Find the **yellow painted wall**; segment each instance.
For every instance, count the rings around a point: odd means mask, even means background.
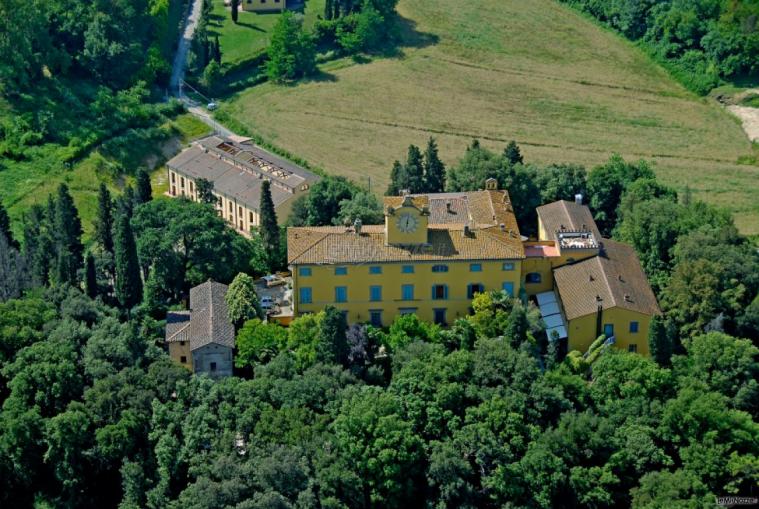
[[[652,317],[636,312],[616,307],[603,310],[601,333],[603,333],[603,324],[614,324],[615,347],[627,351],[630,345],[634,344],[637,348],[637,353],[648,356],[649,352],[648,343],[648,328]],[[571,320],[568,324],[568,346],[569,350],[587,351],[590,345],[597,337],[596,330],[597,320],[596,313]],[[630,324],[633,320],[638,322],[638,333],[630,333]]]
[[[285,9],[286,5],[286,0],[241,0],[240,5],[241,9],[245,11],[260,12],[280,11]]]
[[[523,287],[529,296],[548,291],[553,290],[553,282],[552,263],[551,258],[530,257],[522,261],[522,279]],[[540,283],[527,283],[526,278],[528,273],[537,273],[541,275]]]
[[[180,364],[192,372],[192,357],[189,342],[174,341],[169,343],[169,355],[175,362]],[[186,362],[182,363],[182,356],[185,357]]]
[[[411,206],[406,206],[395,209],[392,215],[388,214],[385,215],[385,225],[388,244],[400,244],[404,245],[417,244],[423,244],[428,242],[428,236],[427,232],[428,224],[428,216],[422,214],[420,210]],[[404,232],[399,229],[398,225],[399,219],[405,214],[409,214],[415,218],[417,222],[417,228],[412,232]]]
[[[545,229],[544,225],[539,216],[538,218],[538,238],[540,241],[553,240],[554,240],[553,235],[549,236]]]
[[[213,194],[220,200],[216,207],[217,213],[232,227],[239,232],[249,235],[253,228],[260,225],[260,217],[257,211],[249,208],[235,199],[214,191]],[[199,201],[197,189],[192,179],[169,169],[168,173],[169,183],[169,195],[178,197],[184,196],[195,201]],[[284,225],[292,208],[292,204],[303,191],[296,191],[290,199],[276,207],[278,222]]]
[[[434,318],[434,309],[446,309],[446,320],[449,325],[459,318],[467,315],[471,301],[467,296],[467,285],[471,283],[481,283],[486,291],[501,290],[505,281],[513,284],[514,296],[518,295],[521,277],[521,261],[512,259],[514,270],[503,270],[504,261],[481,261],[417,262],[349,265],[338,265],[347,268],[347,275],[335,275],[335,265],[300,265],[295,268],[293,276],[295,315],[320,311],[330,303],[339,309],[348,311],[348,322],[369,322],[369,310],[382,310],[382,325],[389,325],[402,308],[416,308],[415,312],[420,319],[432,322]],[[432,287],[436,284],[448,285],[448,298],[444,300],[432,300]],[[345,286],[347,290],[347,303],[335,303],[336,286]],[[414,284],[414,300],[402,300],[402,288],[404,284]],[[370,302],[370,286],[382,286],[382,301]],[[300,302],[302,287],[310,287],[312,292],[312,303],[304,304]],[[437,264],[448,265],[448,272],[432,272],[432,267]],[[482,272],[470,272],[470,263],[481,263]],[[299,267],[311,268],[311,276],[300,276]],[[370,266],[382,266],[382,274],[370,274]],[[415,268],[412,274],[402,272],[403,265],[411,265]]]

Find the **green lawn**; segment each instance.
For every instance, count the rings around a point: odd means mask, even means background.
[[[473,3],[456,0],[401,0],[398,9],[404,21],[405,43],[399,58],[379,59],[363,65],[346,59],[325,64],[321,78],[293,87],[264,84],[246,90],[223,102],[222,111],[252,133],[329,171],[366,182],[369,176],[375,191],[384,192],[393,160],[403,157],[409,143],[424,144],[429,136],[437,137],[445,163],[454,164],[472,138],[479,138],[484,145],[500,151],[511,138],[519,142],[528,162],[578,162],[590,167],[607,159],[615,151],[630,159],[645,158],[654,161],[662,181],[682,189],[688,184],[696,196],[730,209],[744,233],[759,234],[759,167],[737,163],[750,159],[753,149],[738,123],[711,99],[697,97],[684,89],[633,45],[553,0],[481,0]]]
[[[1,160],[4,168],[0,169],[0,196],[14,223],[15,234],[20,234],[18,219],[33,204],[46,202],[48,195],[54,192],[61,182],[66,182],[71,191],[83,222],[86,237],[90,232],[97,205],[97,192],[100,182],[105,182],[115,192],[119,192],[130,178],[125,178],[120,170],[120,165],[99,150],[94,150],[84,159],[72,165],[66,165],[61,162],[61,156],[66,148],[53,144],[46,144],[36,149],[33,157],[24,161]],[[207,126],[188,114],[183,114],[159,127],[162,141],[154,143],[150,137],[135,138],[135,144],[128,146],[128,155],[132,155],[142,165],[152,167],[158,165],[177,152],[189,140],[206,134],[209,130]],[[165,191],[157,178],[156,194]]]
[[[280,13],[253,13],[240,10],[237,24],[232,22],[229,8],[225,7],[223,0],[214,0],[214,7],[209,20],[208,27],[210,37],[218,35],[222,52],[222,63],[229,66],[239,64],[257,56],[268,46],[271,32],[279,17]],[[304,9],[304,25],[310,29],[316,21],[318,15],[323,13],[325,0],[307,0]]]

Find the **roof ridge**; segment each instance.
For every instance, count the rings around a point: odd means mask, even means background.
[[[609,280],[609,275],[606,270],[606,268],[600,258],[600,254],[594,257],[601,268],[604,278],[605,283],[610,295],[613,306],[617,306],[615,295],[611,287]]]
[[[174,338],[180,333],[182,332],[190,326],[191,322],[192,321],[188,320],[187,321],[181,328],[174,332],[170,337],[165,340],[167,342],[171,341]]]
[[[290,263],[294,263],[305,254],[316,246],[324,241],[328,237],[333,235],[338,232],[321,232],[317,230],[311,230],[309,226],[309,231],[321,234],[321,237],[310,244],[299,253]]]

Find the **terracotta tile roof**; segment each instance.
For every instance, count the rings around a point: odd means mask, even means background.
[[[466,193],[443,193],[411,196],[413,203],[430,207],[430,221],[427,244],[418,246],[405,246],[385,245],[384,225],[374,225],[362,226],[361,235],[356,235],[352,228],[338,227],[305,227],[288,229],[288,264],[322,264],[454,260],[524,259],[524,250],[508,193],[504,191],[477,191]],[[404,197],[386,197],[384,201],[385,206],[403,202]],[[464,226],[469,226],[470,234],[464,235]],[[450,213],[447,202],[451,202]]]
[[[596,313],[599,304],[605,309],[616,307],[627,309],[649,315],[658,314],[660,311],[655,297],[633,248],[628,245],[605,239],[600,255],[576,263],[555,269],[554,274],[557,289],[563,304],[567,319],[571,319]]]
[[[225,298],[228,287],[220,283],[209,281],[190,289],[190,311],[169,312],[167,315],[166,342],[189,341],[191,350],[195,350],[211,343],[219,344],[233,349],[235,345],[234,328],[227,318],[227,309]]]
[[[389,207],[397,208],[401,207],[406,199],[406,196],[387,196],[383,198],[383,206],[385,210]],[[411,203],[413,206],[420,210],[429,205],[429,201],[426,195],[409,195]]]
[[[556,232],[562,230],[578,231],[587,230],[592,232],[597,242],[601,241],[602,237],[600,233],[589,209],[586,205],[580,204],[571,201],[561,200],[537,208],[537,213],[545,229],[548,236],[547,240],[558,240]]]
[[[416,246],[398,246],[385,244],[384,226],[374,226],[362,227],[361,236],[340,227],[304,227],[288,229],[288,264],[323,264],[424,261],[511,259],[525,258],[519,236],[504,241],[500,232],[496,233],[486,230],[474,230],[466,237],[462,228],[430,227],[428,231],[428,244]]]

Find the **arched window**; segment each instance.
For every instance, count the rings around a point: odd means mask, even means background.
[[[541,283],[542,279],[541,273],[533,272],[532,273],[528,273],[526,276],[526,283]]]

